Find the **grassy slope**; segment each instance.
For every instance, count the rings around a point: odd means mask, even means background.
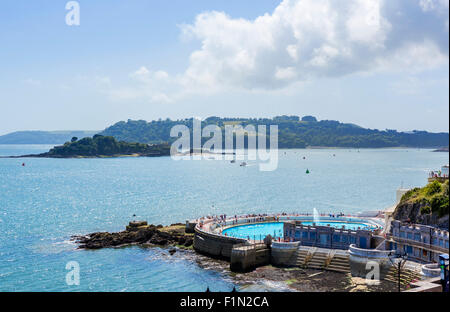
[[[420,203],[421,205],[420,214],[436,214],[439,218],[445,215],[449,215],[449,183],[448,179],[445,183],[441,183],[437,181],[435,181],[422,188],[415,188],[406,193],[402,198],[399,206],[407,204],[413,204]]]

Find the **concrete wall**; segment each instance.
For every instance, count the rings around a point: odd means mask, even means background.
[[[281,242],[273,242],[271,246],[271,255],[270,259],[271,263],[277,266],[289,266],[292,262],[296,255],[300,242],[285,243]]]
[[[260,266],[266,265],[270,263],[270,256],[271,250],[264,245],[255,245],[251,246],[243,244],[234,245],[232,250],[230,262],[230,267],[231,271],[236,272],[247,272],[251,271],[257,267]]]
[[[392,265],[389,259],[388,254],[394,251],[386,250],[382,250],[366,249],[358,248],[354,245],[350,245],[349,250],[349,259],[351,271],[352,276],[366,278],[367,274],[374,270],[374,264],[378,264],[377,265],[379,269],[380,280],[384,279],[386,275],[390,269]]]
[[[430,264],[426,264],[422,266],[422,272],[424,276],[431,278],[440,277],[441,272],[440,265],[437,263],[434,263]]]
[[[196,228],[195,230],[194,243],[194,249],[198,252],[210,256],[230,260],[232,251],[233,245],[246,243],[246,240],[237,238],[227,237],[201,231]]]

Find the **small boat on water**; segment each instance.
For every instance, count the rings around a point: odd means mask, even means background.
[[[231,160],[230,163],[235,163],[237,161],[235,160]]]
[[[239,165],[242,167],[247,166],[247,163],[245,162],[243,162]]]

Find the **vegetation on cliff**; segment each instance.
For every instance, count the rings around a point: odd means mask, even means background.
[[[223,130],[226,125],[240,125],[244,127],[248,125],[266,125],[268,130],[270,125],[278,125],[279,131],[279,148],[304,148],[310,146],[360,148],[405,147],[441,147],[449,145],[449,133],[431,133],[424,131],[400,132],[393,130],[386,130],[366,129],[356,125],[330,120],[324,120],[318,121],[314,116],[306,116],[301,119],[297,116],[278,116],[273,118],[230,118],[210,117],[202,121],[202,127],[209,125],[217,125]],[[168,119],[149,122],[142,120],[131,120],[118,122],[104,130],[101,134],[115,137],[116,139],[131,142],[151,143],[172,142],[177,138],[170,138],[170,129],[176,125],[184,125],[192,129],[192,118],[188,119],[174,120]],[[202,138],[206,141],[209,138]]]
[[[402,221],[409,221],[413,223],[425,224],[448,229],[449,205],[449,182],[448,180],[443,183],[434,181],[422,188],[415,188],[404,194],[393,215],[394,219]]]

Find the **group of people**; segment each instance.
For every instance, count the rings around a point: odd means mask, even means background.
[[[431,171],[429,174],[430,178],[439,178],[437,177],[442,178],[442,177],[444,178],[448,178],[448,175],[446,174],[442,174],[441,170],[437,171]]]
[[[340,212],[342,213],[336,214],[329,214],[329,217],[336,218],[340,217],[345,216],[344,213]]]

